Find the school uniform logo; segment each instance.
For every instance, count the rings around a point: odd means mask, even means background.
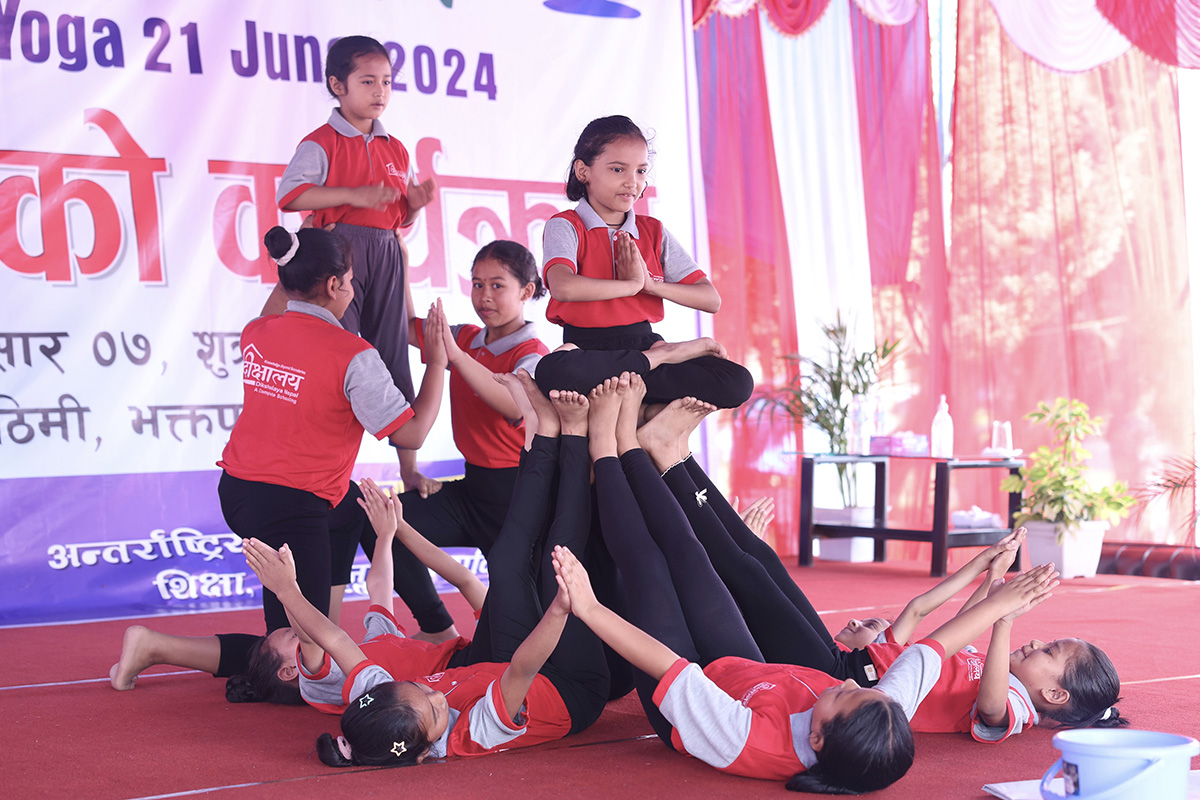
[[[304,370],[281,364],[264,357],[254,344],[243,348],[243,381],[247,391],[285,401],[294,405],[297,403],[302,383],[306,376]]]
[[[769,682],[760,682],[748,690],[742,697],[740,701],[744,706],[748,706],[751,699],[759,692],[776,688],[776,684]]]

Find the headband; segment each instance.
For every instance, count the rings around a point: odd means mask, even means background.
[[[298,250],[300,244],[297,235],[293,232],[289,232],[291,239],[291,245],[288,251],[282,256],[276,260],[277,266],[285,266],[295,255]]]

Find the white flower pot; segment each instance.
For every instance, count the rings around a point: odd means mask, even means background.
[[[1075,530],[1063,532],[1061,544],[1058,540],[1058,524],[1030,520],[1024,524],[1027,530],[1026,549],[1031,567],[1050,562],[1055,564],[1062,578],[1095,576],[1101,553],[1104,536],[1110,525],[1104,521],[1081,521]]]
[[[814,555],[823,559],[853,562],[865,562],[872,561],[874,557],[874,539],[867,537],[837,538],[822,538],[814,540]],[[814,523],[823,524],[864,527],[874,527],[874,508],[869,507],[831,508],[814,508]]]

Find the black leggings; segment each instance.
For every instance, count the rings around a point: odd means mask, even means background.
[[[857,672],[857,656],[848,656],[836,646],[818,615],[784,569],[777,556],[750,531],[694,462],[704,486],[699,488],[683,464],[667,472],[671,480],[665,482],[644,452],[635,448],[617,459],[605,458],[595,463],[604,537],[616,561],[626,591],[631,621],[685,658],[705,665],[722,656],[737,656],[762,662],[767,651],[771,662],[796,664],[820,670],[837,677],[850,677]],[[651,699],[657,683],[641,674],[636,683],[649,721],[659,737],[670,745],[671,727]],[[729,529],[721,521],[720,508],[728,512]],[[787,591],[778,581],[789,583]]]
[[[399,495],[405,520],[437,547],[478,547],[486,559],[499,534],[515,488],[518,468],[492,469],[466,464],[464,479],[445,482],[440,491],[422,499],[416,490]],[[439,632],[453,624],[453,620],[440,597],[425,565],[396,540],[393,546],[394,584],[397,593],[413,615],[422,631]],[[372,558],[376,539],[373,529],[368,525],[361,544],[368,558]]]
[[[643,351],[663,338],[653,332],[648,322],[609,328],[580,328],[565,325],[563,338],[565,343],[575,344],[581,349],[556,351],[542,358],[537,367],[535,379],[542,392],[547,394],[553,389],[574,391],[585,394],[607,379],[628,372],[642,375],[646,385],[645,403],[658,404],[690,396],[723,408],[736,408],[746,401],[753,390],[753,378],[745,367],[732,361],[712,356],[703,356],[676,364],[665,364],[652,369]]]
[[[863,685],[873,684],[863,668],[871,662],[866,651],[844,651],[836,644],[823,621],[801,589],[794,582],[774,550],[752,532],[694,459],[689,457],[663,474],[663,480],[684,511],[695,535],[702,544],[717,572],[741,609],[747,625],[767,662],[808,666],[839,678],[853,678]]]
[[[758,661],[763,660],[738,607],[713,568],[705,552],[693,534],[681,510],[643,451],[633,450],[618,458],[599,458],[594,465],[602,531],[609,550],[619,569],[630,621],[685,658],[704,664],[724,656],[738,656]],[[652,700],[657,681],[635,670],[635,683],[649,722],[663,741],[670,744],[671,727]]]
[[[459,664],[508,661],[544,615],[544,610],[558,592],[550,557],[554,546],[560,544],[582,553],[587,545],[590,519],[587,442],[585,437],[563,436],[557,439],[536,436],[529,452],[523,453],[514,494],[502,530],[489,556],[489,588],[475,637]],[[572,719],[572,733],[585,729],[598,718],[608,698],[608,673],[599,639],[574,616],[570,616],[556,648],[540,671],[556,687]],[[559,473],[557,503],[552,500],[556,474]],[[556,512],[543,541],[552,505]]]
[[[306,491],[290,487],[240,479],[223,472],[218,485],[218,493],[223,514],[232,532],[244,538],[255,537],[277,550],[286,543],[292,551],[297,573],[297,581],[305,598],[323,614],[328,614],[331,586],[335,580],[344,584],[349,576],[349,565],[344,556],[354,548],[370,526],[364,510],[356,502],[363,495],[351,481],[346,496],[332,510],[326,500]],[[289,625],[284,608],[272,592],[263,588],[263,610],[268,633]]]

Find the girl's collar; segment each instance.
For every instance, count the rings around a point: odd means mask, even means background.
[[[368,134],[364,134],[353,126],[343,117],[338,109],[334,108],[331,113],[328,123],[336,132],[344,136],[352,138],[361,137],[369,139],[377,137],[387,139],[389,137],[381,121],[377,119],[372,121],[372,131]]]
[[[608,225],[590,205],[586,197],[580,200],[575,210],[588,230],[599,228],[609,229]],[[635,238],[638,238],[638,231],[636,221],[636,212],[631,209],[626,215],[624,222],[616,229],[627,232]]]
[[[287,304],[287,310],[310,315],[321,319],[340,328],[342,327],[340,321],[327,309],[316,304],[298,300],[289,300]]]

